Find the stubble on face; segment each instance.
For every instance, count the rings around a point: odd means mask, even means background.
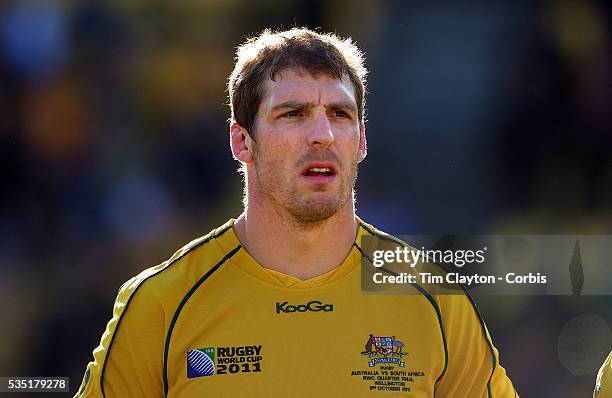
[[[306,153],[289,169],[299,173],[308,163],[330,161],[334,163],[337,169],[338,184],[332,188],[320,187],[317,191],[305,192],[299,192],[297,178],[289,175],[283,175],[275,170],[275,164],[268,159],[256,142],[253,142],[253,156],[256,179],[260,193],[273,203],[278,212],[288,214],[296,222],[305,226],[319,223],[333,216],[350,201],[354,201],[354,188],[358,174],[357,155],[351,159],[350,164],[344,165],[337,156],[328,150],[311,149]],[[286,162],[293,161],[286,158]]]

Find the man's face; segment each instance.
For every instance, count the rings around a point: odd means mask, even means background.
[[[268,80],[264,83],[264,94],[256,118],[253,134],[253,165],[259,191],[281,209],[285,210],[300,222],[313,222],[329,218],[352,200],[354,186],[357,175],[357,164],[365,155],[365,137],[359,121],[354,89],[348,78],[341,80],[322,74],[313,75],[307,72],[288,68],[277,74],[276,81]]]

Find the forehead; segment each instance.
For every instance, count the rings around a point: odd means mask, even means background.
[[[355,96],[355,89],[348,76],[338,79],[323,73],[314,74],[309,72],[293,68],[279,71],[274,77],[274,81],[268,77],[263,84],[263,94],[260,109],[272,107],[276,104],[282,103],[288,101],[311,102],[324,104],[341,101],[350,101],[357,107]]]

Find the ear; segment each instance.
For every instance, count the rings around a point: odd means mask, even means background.
[[[360,123],[360,132],[359,147],[357,161],[359,162],[363,161],[366,157],[367,153],[367,142],[365,132],[365,124],[361,123]]]
[[[233,157],[237,160],[243,163],[251,163],[253,159],[252,153],[253,155],[252,149],[253,141],[246,129],[234,121],[232,121],[230,125],[230,145]]]

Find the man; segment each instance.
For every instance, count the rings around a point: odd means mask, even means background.
[[[597,375],[595,388],[593,396],[595,398],[612,398],[612,385],[610,379],[612,376],[612,351],[606,359],[600,369]]]
[[[356,218],[353,194],[358,164],[366,157],[364,68],[361,52],[348,40],[303,29],[274,33],[267,31],[241,45],[229,85],[231,111],[230,142],[233,156],[241,163],[245,178],[245,210],[241,216],[184,247],[166,262],[149,269],[124,284],[119,291],[112,318],[88,368],[77,396],[90,397],[286,397],[371,397],[394,393],[417,397],[516,397],[514,389],[501,366],[487,331],[467,295],[437,296],[422,289],[411,295],[361,294],[362,238],[376,236],[385,241],[394,239]]]

